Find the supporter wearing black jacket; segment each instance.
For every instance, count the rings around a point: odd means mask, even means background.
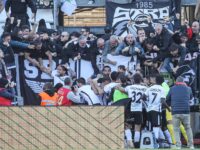
[[[15,66],[14,53],[12,48],[10,44],[11,39],[11,35],[8,33],[4,33],[2,36],[2,40],[0,40],[0,49],[3,51],[4,55],[4,59],[7,67],[11,67]]]
[[[180,14],[178,13],[176,13],[174,19],[174,32],[178,31],[181,27]]]
[[[161,24],[157,24],[155,28],[156,35],[154,39],[155,41],[155,45],[157,48],[158,49],[162,52],[165,53],[168,49],[168,48],[171,43],[171,35],[168,30],[164,28]]]
[[[196,21],[192,23],[192,38],[188,40],[187,45],[187,49],[188,47],[189,52],[194,52],[198,51],[198,43],[196,39],[200,33],[200,26],[198,22]]]
[[[33,17],[34,19],[37,10],[36,7],[36,6],[33,1],[34,0],[7,0],[5,6],[5,8],[7,15],[8,18],[13,17],[17,20],[18,19],[22,20],[21,21],[21,25],[29,25],[29,21],[28,20],[29,18],[27,14],[27,6],[30,7],[33,14],[32,18]],[[11,7],[11,14],[9,14],[9,10]]]
[[[80,58],[86,60],[91,61],[92,66],[94,70],[94,74],[98,74],[99,72],[99,70],[96,64],[96,51],[93,47],[93,46],[89,40],[88,42],[85,36],[80,36],[78,41],[75,41],[69,44],[67,48],[63,51],[62,56],[62,60],[61,64],[64,64],[69,62],[69,58],[73,58],[75,60]]]
[[[153,70],[157,69],[158,67],[159,69],[160,63],[160,62],[158,58],[159,58],[160,53],[161,52],[153,49],[154,41],[152,38],[147,38],[144,42],[144,51],[145,51],[143,55],[142,56],[142,60],[141,58],[142,62],[141,65],[144,71],[144,76],[148,76],[152,71]]]
[[[101,36],[103,37],[100,37],[106,41],[110,39],[110,37],[112,34],[111,35],[112,29],[108,26],[107,25],[104,29],[105,34]]]
[[[48,34],[49,34],[48,31],[49,30],[45,30],[44,32],[40,34],[40,36],[43,48],[42,46],[42,50],[43,49],[50,52],[52,56],[56,56],[56,49],[54,44],[52,40],[51,42],[51,40]],[[47,56],[46,55],[45,53],[43,57]]]
[[[64,49],[67,48],[67,45],[66,45],[69,40],[69,33],[64,31],[64,32],[61,33],[60,38],[56,41],[54,41],[57,54],[58,57],[61,58],[61,54]]]
[[[35,66],[39,68],[40,70],[49,74],[51,73],[53,63],[52,59],[52,55],[49,49],[45,49],[48,47],[45,47],[45,46],[40,39],[37,39],[32,43],[35,47],[36,48],[25,53],[25,59],[26,59]],[[44,58],[48,58],[49,62],[48,66],[44,66],[43,61]]]
[[[184,64],[184,63],[186,52],[186,48],[182,46],[180,46],[174,43],[173,42],[169,48],[169,52],[170,51],[168,55],[167,54],[167,58],[165,58],[163,65],[164,68],[170,73],[171,73],[175,74],[177,69],[180,68],[178,67]],[[173,63],[174,67],[172,67],[170,66],[170,62]]]

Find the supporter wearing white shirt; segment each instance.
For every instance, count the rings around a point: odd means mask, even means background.
[[[64,85],[64,81],[66,77],[70,77],[67,75],[67,68],[65,66],[61,65],[60,65],[56,67],[58,68],[57,69],[53,71],[52,72],[51,76],[53,77],[54,82],[54,86],[59,83],[60,83]]]
[[[88,102],[88,105],[101,105],[100,99],[99,98],[94,92],[92,89],[93,88],[89,85],[86,85],[86,82],[84,78],[81,78],[77,79],[77,84],[79,88],[79,90],[78,90],[81,97],[87,104]]]

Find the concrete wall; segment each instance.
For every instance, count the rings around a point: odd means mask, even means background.
[[[124,107],[85,107],[1,107],[0,112],[0,128],[1,126],[0,135],[4,138],[0,138],[0,149],[43,149],[41,150],[50,149],[54,150],[57,149],[66,149],[64,150],[73,149],[106,149],[124,149]]]

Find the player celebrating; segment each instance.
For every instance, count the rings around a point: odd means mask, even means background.
[[[143,96],[145,93],[147,89],[147,87],[141,84],[142,82],[142,76],[138,73],[137,73],[133,76],[134,84],[134,85],[127,86],[124,90],[128,95],[128,97],[132,99],[130,108],[131,114],[131,118],[134,118],[135,127],[134,128],[135,133],[134,136],[134,142],[135,148],[139,148],[140,142],[140,134],[141,126],[143,122],[143,117],[142,110],[143,106],[142,99],[143,101]],[[122,92],[122,89],[121,90]]]
[[[157,76],[156,77],[156,84],[151,86],[151,87],[147,89],[146,94],[145,92],[147,103],[147,117],[149,122],[151,126],[151,131],[153,127],[153,132],[157,141],[158,141],[159,137],[159,132],[161,132],[161,127],[160,129],[161,121],[161,117],[160,117],[162,109],[161,110],[162,102],[169,110],[169,108],[165,101],[166,98],[164,88],[161,86],[163,82],[163,78],[159,75]]]

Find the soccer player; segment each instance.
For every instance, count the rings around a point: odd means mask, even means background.
[[[172,143],[172,138],[171,138],[169,130],[167,128],[166,112],[166,111],[170,112],[167,110],[166,109],[162,104],[162,111],[161,116],[162,120],[161,123],[161,127],[162,131],[161,129],[159,133],[159,138],[164,140],[166,138],[169,144],[171,145]],[[162,79],[162,86],[165,92],[165,96],[167,96],[167,94],[169,91],[169,85],[168,87],[167,83],[164,82],[164,79],[161,75],[160,78],[160,83]],[[150,81],[152,85],[156,84],[156,75],[151,75],[150,77]]]
[[[142,82],[142,76],[138,73],[137,73],[133,76],[134,84],[134,85],[127,86],[124,90],[128,95],[128,97],[132,99],[130,108],[131,114],[131,118],[134,118],[134,124],[135,122],[134,131],[135,131],[134,138],[134,142],[135,148],[139,148],[140,142],[140,134],[141,126],[143,122],[143,116],[142,111],[143,105],[142,100],[143,102],[143,96],[145,93],[147,89],[147,87],[141,84]],[[119,88],[122,92],[123,90]]]
[[[163,82],[163,78],[159,75],[157,76],[156,77],[156,84],[155,84],[148,88],[145,94],[146,95],[147,105],[147,116],[149,122],[150,122],[152,129],[153,127],[153,132],[157,141],[158,141],[159,137],[159,133],[161,132],[160,124],[161,126],[161,121],[160,117],[162,109],[161,110],[162,102],[169,110],[169,108],[165,101],[166,98],[164,88],[161,86]]]
[[[110,75],[110,77],[112,81],[108,84],[104,86],[104,93],[106,94],[107,104],[110,105],[111,104],[111,100],[109,98],[112,93],[112,89],[121,84],[117,82],[117,80],[119,73],[115,71],[113,71]]]
[[[98,106],[102,105],[99,98],[94,92],[92,89],[93,88],[89,85],[86,85],[86,82],[84,78],[80,78],[76,80],[77,84],[78,88],[79,86],[78,92],[79,90],[79,94],[81,98],[81,99],[89,105],[94,105],[92,106],[96,105]]]

